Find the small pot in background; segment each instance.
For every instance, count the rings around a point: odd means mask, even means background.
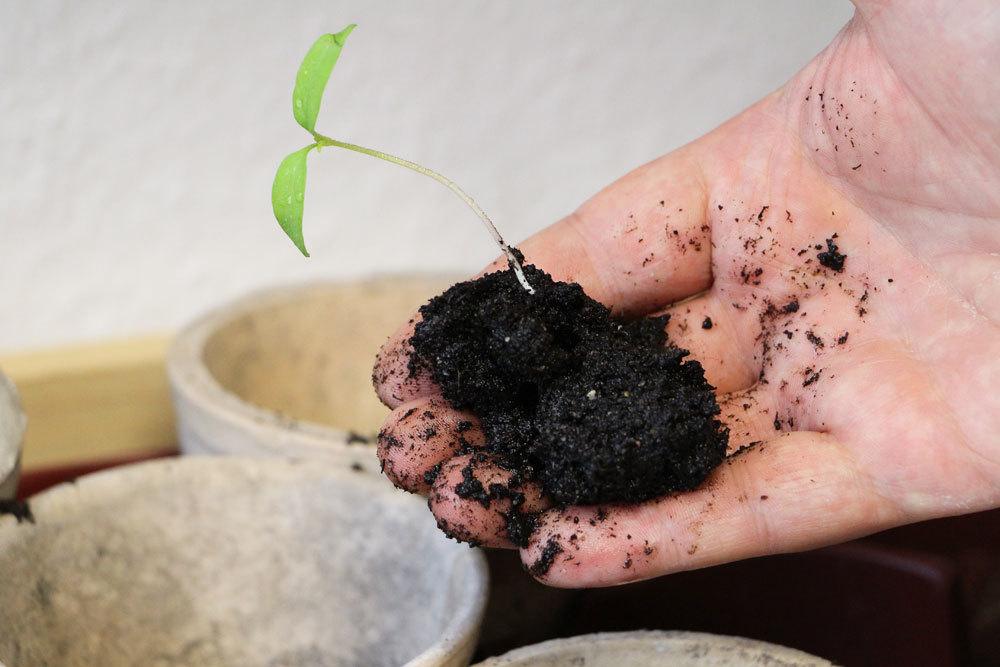
[[[426,301],[453,282],[443,277],[404,276],[349,283],[326,283],[282,288],[256,293],[207,314],[183,330],[172,345],[167,363],[177,415],[182,452],[261,456],[321,457],[340,464],[378,469],[373,447],[360,446],[352,433],[370,437],[376,433],[387,411],[376,398],[370,381],[375,354],[387,338]]]
[[[9,500],[15,496],[19,480],[21,455],[27,419],[22,409],[16,388],[7,376],[0,372],[0,500]]]
[[[828,661],[788,648],[755,640],[702,633],[671,631],[640,631],[632,632],[594,634],[550,641],[516,650],[480,663],[475,667],[568,667],[582,665],[589,667],[735,667],[767,666],[772,667],[821,667],[833,665]]]
[[[302,461],[201,457],[156,461],[94,474],[38,495],[29,501],[33,521],[0,516],[0,664],[81,666],[100,665],[200,666],[383,665],[420,667],[468,665],[485,603],[487,576],[481,554],[443,538],[421,501],[376,482],[371,476]]]

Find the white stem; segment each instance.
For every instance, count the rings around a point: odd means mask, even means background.
[[[493,239],[505,255],[520,284],[530,294],[535,294],[534,290],[527,280],[520,262],[510,247],[504,240],[491,220],[479,205],[453,181],[435,171],[413,162],[384,152],[349,143],[336,140],[319,134],[314,134],[318,146],[333,146],[365,154],[374,157],[402,166],[429,177],[437,181],[448,188],[468,205],[482,221]]]

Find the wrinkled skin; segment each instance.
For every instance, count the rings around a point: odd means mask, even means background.
[[[522,558],[530,566],[553,536],[563,548],[547,571],[534,570],[544,583],[568,587],[611,585],[755,556],[813,548],[910,522],[1000,507],[1000,82],[993,69],[1000,60],[1000,10],[989,0],[856,1],[857,14],[828,47],[786,85],[711,133],[629,174],[591,199],[573,214],[520,245],[528,259],[564,281],[578,281],[591,296],[628,316],[670,312],[670,337],[703,362],[732,432],[730,450],[762,441],[724,463],[699,490],[632,506],[553,508],[531,487],[524,507],[545,512]],[[451,533],[491,546],[510,546],[502,528],[500,500],[489,508],[454,496],[466,457],[456,457],[455,425],[468,417],[448,410],[427,378],[406,378],[409,324],[389,341],[376,362],[376,390],[392,410],[379,447],[387,474],[402,488],[430,495],[432,511]],[[815,245],[833,235],[847,259],[842,274],[819,266]],[[768,302],[779,306],[797,298],[799,311],[762,317]],[[507,474],[485,462],[475,469],[480,479],[501,479]],[[421,475],[437,462],[443,466],[432,486]],[[429,419],[438,430],[430,439],[420,434]],[[482,442],[474,427],[465,434],[470,442]],[[820,348],[804,335],[808,330],[824,344]]]

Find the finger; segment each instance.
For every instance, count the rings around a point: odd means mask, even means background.
[[[484,437],[477,419],[469,413],[453,410],[442,397],[417,398],[396,408],[387,418],[378,436],[378,455],[382,464],[383,471],[397,487],[415,493],[426,494],[430,489],[437,472],[441,464],[469,447],[481,447],[484,443]]]
[[[415,315],[384,343],[377,354],[372,374],[372,380],[376,393],[383,404],[390,408],[395,408],[405,403],[424,397],[439,395],[439,390],[425,369],[417,369],[412,374],[408,363],[413,351],[410,341],[413,335],[415,325],[419,320],[419,315]]]
[[[513,474],[497,465],[488,456],[481,454],[466,454],[451,459],[443,464],[433,486],[429,499],[429,506],[443,532],[458,540],[484,546],[502,548],[514,548],[515,543],[525,544],[533,525],[533,518],[525,516],[537,513],[552,505],[543,499],[539,487],[533,483],[512,483]]]
[[[757,381],[758,365],[753,357],[754,334],[742,317],[734,317],[734,310],[727,305],[720,303],[716,295],[709,292],[666,308],[658,314],[670,315],[667,327],[668,338],[672,344],[690,351],[690,358],[699,361],[705,370],[706,379],[720,395],[747,389]]]
[[[802,550],[849,539],[904,522],[901,511],[877,493],[871,482],[858,468],[848,451],[829,435],[801,431],[781,436],[726,461],[699,490],[639,505],[604,508],[572,508],[544,513],[528,547],[521,552],[522,560],[536,577],[548,584],[567,588],[611,585],[763,555]]]

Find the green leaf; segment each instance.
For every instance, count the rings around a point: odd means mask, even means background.
[[[306,177],[307,155],[317,144],[312,144],[286,156],[279,165],[272,187],[272,206],[275,217],[281,227],[300,251],[308,258],[309,254],[305,247],[302,230]]]
[[[336,63],[347,38],[357,25],[351,24],[339,33],[323,35],[316,40],[304,58],[297,73],[293,96],[293,113],[296,120],[302,127],[311,133],[315,133],[315,127],[325,87],[332,70]]]

